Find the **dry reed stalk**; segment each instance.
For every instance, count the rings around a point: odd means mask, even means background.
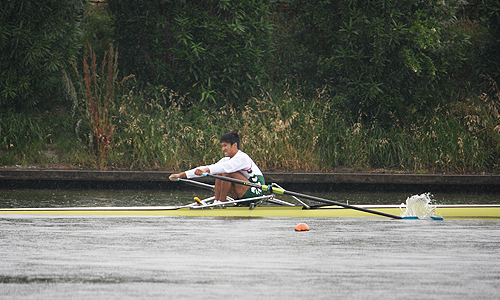
[[[97,71],[97,65],[95,52],[89,47],[88,50],[91,60],[89,65],[85,56],[83,63],[84,71],[84,77],[87,105],[93,131],[93,145],[95,153],[99,156],[97,164],[102,167],[104,158],[111,150],[113,146],[113,138],[114,126],[111,121],[110,109],[113,103],[113,99],[115,92],[115,86],[117,74],[117,54],[111,45],[109,52],[106,50],[101,69],[100,76]]]

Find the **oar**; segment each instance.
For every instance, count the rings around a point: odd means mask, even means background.
[[[289,195],[325,203],[333,205],[337,205],[342,207],[365,212],[395,219],[403,219],[403,217],[382,212],[372,210],[360,207],[358,207],[338,202],[317,197],[286,190],[285,189],[273,187],[269,185],[261,185],[261,184],[244,181],[233,178],[205,173],[202,174],[205,176],[209,176],[218,179],[231,182],[261,189],[272,193]]]
[[[181,181],[186,183],[189,184],[211,190],[214,190],[215,187],[212,185],[196,181],[187,179],[179,178],[172,178],[176,181]]]

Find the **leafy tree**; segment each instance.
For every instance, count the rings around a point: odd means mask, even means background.
[[[460,63],[449,64],[447,70],[451,79],[448,82],[448,86],[441,86],[441,88],[448,89],[455,99],[469,99],[485,93],[489,94],[491,91],[491,84],[500,81],[500,4],[500,0],[473,0],[460,4],[457,13],[457,21],[452,23],[447,27],[446,35],[443,40],[447,41],[447,49],[448,53],[453,52],[455,57],[462,56]],[[468,43],[452,43],[451,41],[458,41],[462,35],[467,37]]]
[[[445,80],[448,65],[460,60],[460,53],[449,52],[458,43],[466,43],[466,38],[451,43],[445,36],[446,28],[454,19],[455,6],[440,1],[400,0],[378,0],[374,1],[362,0],[336,1],[310,0],[294,0],[291,8],[298,19],[294,37],[299,46],[299,73],[304,77],[312,79],[315,86],[328,85],[337,102],[338,106],[348,111],[354,116],[368,119],[389,120],[409,118],[414,114],[436,105],[442,98],[439,87],[440,81]]]
[[[114,33],[113,22],[107,8],[106,2],[87,2],[84,7],[81,25],[82,33],[82,39],[84,47],[89,46],[96,55],[98,61],[102,61],[104,57],[105,52],[109,50],[111,44],[114,44]]]
[[[13,0],[11,1],[3,1],[0,10],[0,61],[0,106],[29,107],[41,103],[45,104],[61,95],[62,89],[61,79],[63,70],[77,55],[80,47],[79,40],[79,19],[83,6],[83,0],[41,0],[37,1],[25,0]]]
[[[478,9],[481,22],[488,30],[488,36],[485,43],[482,54],[483,62],[481,66],[481,71],[492,78],[498,83],[500,82],[500,0],[480,0],[478,4]]]
[[[120,65],[124,72],[136,74],[139,82],[151,87],[165,87],[183,93],[189,93],[202,101],[217,102],[221,105],[227,101],[234,104],[241,103],[260,84],[265,74],[263,60],[268,52],[271,27],[268,17],[269,4],[267,0],[242,0],[238,1],[220,0],[195,1],[191,0],[109,0],[109,7],[115,19],[117,42],[121,55]]]

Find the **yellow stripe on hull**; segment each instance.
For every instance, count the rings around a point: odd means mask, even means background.
[[[81,215],[104,216],[172,216],[195,217],[290,217],[301,218],[318,217],[322,218],[341,217],[358,217],[385,218],[376,215],[360,211],[335,206],[325,207],[317,209],[304,209],[300,206],[291,207],[279,206],[263,206],[251,210],[247,207],[238,207],[199,209],[167,207],[116,207],[74,208],[32,208],[0,209],[0,217],[3,215],[20,214],[29,215]],[[500,205],[443,205],[435,208],[435,215],[447,218],[500,218]],[[362,206],[358,206],[377,211],[395,215],[402,215],[402,211],[399,206],[387,205],[368,205]]]
[[[438,206],[435,211],[437,215],[448,218],[500,218],[500,205],[488,205],[480,206],[482,205],[471,206],[449,205],[447,206]]]

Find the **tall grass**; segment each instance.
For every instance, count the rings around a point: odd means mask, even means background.
[[[342,112],[333,109],[332,100],[319,93],[310,99],[286,90],[266,92],[249,100],[242,110],[236,110],[228,106],[218,109],[186,103],[186,99],[166,90],[156,99],[147,99],[142,95],[129,94],[121,107],[116,138],[115,164],[121,164],[131,168],[151,168],[175,170],[185,169],[204,163],[213,163],[221,157],[219,138],[225,131],[238,130],[242,138],[242,150],[250,154],[264,170],[276,170],[329,171],[343,169],[368,171],[376,169],[409,172],[471,172],[490,171],[498,169],[498,149],[486,145],[492,141],[486,134],[483,123],[477,123],[473,129],[466,121],[472,116],[465,116],[452,107],[443,108],[428,112],[426,116],[416,116],[412,126],[406,127],[396,124],[390,128],[350,121],[343,116]]]
[[[349,124],[345,123],[337,124],[337,131],[330,131],[330,144],[325,151],[329,158],[327,164],[332,168],[343,166],[356,169],[369,170],[377,169],[396,170],[408,172],[450,172],[457,173],[474,172],[497,169],[494,157],[499,157],[498,151],[485,145],[487,139],[476,131],[472,130],[447,108],[429,112],[424,116],[416,116],[414,123],[407,127],[402,127],[397,124],[390,128],[379,127],[373,124],[365,125],[358,123]]]
[[[93,130],[93,142],[94,150],[98,156],[98,167],[102,166],[104,157],[108,154],[113,145],[113,138],[114,126],[111,122],[111,110],[115,95],[118,70],[117,65],[117,54],[113,50],[112,45],[109,50],[105,52],[104,58],[99,72],[97,64],[95,52],[89,47],[87,51],[90,60],[87,60],[87,55],[84,56],[83,61],[85,91],[83,94],[87,111],[90,116],[90,120]]]
[[[112,119],[117,117],[115,117],[123,83],[134,75],[126,76],[120,83],[118,80],[118,54],[110,43],[108,50],[104,52],[102,62],[97,61],[96,54],[92,49],[90,45],[87,46],[83,59],[83,77],[81,74],[76,63],[72,64],[77,78],[79,90],[79,95],[82,100],[79,105],[80,111],[78,118],[81,118],[78,124],[85,120],[90,126],[91,130],[88,134],[90,146],[97,157],[96,164],[99,168],[104,167],[104,158],[112,154],[114,142],[114,135],[115,125]]]
[[[68,160],[69,163],[74,164],[75,158],[71,153],[72,149],[81,148],[81,144],[71,136],[71,119],[65,112],[45,111],[29,114],[8,110],[0,114],[0,165],[7,166],[30,166],[34,165],[42,167],[53,167],[58,165],[63,160]]]
[[[39,151],[42,149],[46,142],[46,134],[41,124],[40,120],[41,118],[30,116],[20,113],[15,112],[11,110],[8,110],[0,114],[0,163],[7,165],[18,165],[28,163],[39,158]]]
[[[306,97],[289,89],[262,91],[260,95],[250,99],[242,109],[236,110],[229,106],[216,109],[208,106],[189,102],[187,98],[165,89],[152,96],[132,89],[129,93],[115,99],[108,111],[108,119],[113,127],[113,148],[108,148],[106,156],[96,156],[85,140],[81,140],[74,129],[47,123],[47,119],[23,119],[20,115],[2,114],[0,122],[1,143],[0,164],[5,165],[37,163],[44,160],[40,153],[49,146],[66,155],[58,162],[70,166],[130,169],[183,170],[199,165],[216,162],[222,156],[219,139],[222,134],[230,130],[238,130],[242,138],[242,150],[248,153],[264,171],[374,171],[430,173],[435,172],[460,173],[498,172],[500,168],[500,120],[499,116],[500,100],[498,92],[480,96],[430,111],[423,115],[415,115],[410,125],[404,126],[398,123],[383,127],[373,123],[369,124],[347,118],[342,112],[334,108],[337,99],[331,99],[320,91],[315,95]],[[79,128],[93,134],[93,126]],[[74,124],[76,120],[65,120],[66,124]]]
[[[142,95],[128,95],[120,110],[115,147],[116,162],[121,161],[132,167],[147,167],[177,169],[188,168],[203,163],[211,163],[221,158],[219,138],[223,133],[232,130],[238,130],[242,138],[242,149],[256,158],[262,168],[269,170],[280,170],[291,169],[314,170],[319,168],[314,154],[319,135],[317,113],[321,113],[317,103],[302,100],[301,108],[295,107],[290,96],[285,94],[281,99],[272,98],[267,92],[258,97],[250,99],[244,109],[238,111],[229,106],[219,109],[215,109],[190,103],[186,104],[186,99],[166,91],[160,99],[145,99]],[[161,104],[166,102],[170,104],[167,107]]]

